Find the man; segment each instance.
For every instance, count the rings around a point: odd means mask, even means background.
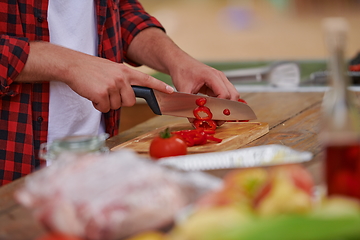
[[[38,155],[40,144],[68,135],[108,133],[112,136],[117,135],[120,107],[135,105],[135,97],[131,85],[146,86],[167,93],[175,91],[172,87],[148,75],[127,67],[121,62],[126,62],[135,66],[143,64],[160,71],[171,75],[173,83],[178,91],[190,93],[201,93],[226,99],[237,100],[239,96],[236,90],[222,73],[194,59],[177,47],[164,31],[160,23],[146,12],[137,0],[38,0],[10,0],[0,2],[0,185],[10,182],[31,172],[41,164]]]

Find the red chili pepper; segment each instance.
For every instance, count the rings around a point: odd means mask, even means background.
[[[198,131],[197,129],[193,130],[184,130],[172,132],[172,134],[175,134],[183,138],[189,147],[206,143],[206,139],[205,132]]]
[[[188,148],[189,147],[194,146],[195,144],[195,142],[193,138],[189,136],[180,134],[175,134],[181,137],[185,142]]]
[[[209,108],[208,108],[204,106],[199,106],[193,110],[193,113],[196,119],[201,120],[211,120],[213,115],[212,114]],[[202,115],[206,114],[205,115],[205,116]]]
[[[198,129],[188,130],[183,130],[171,132],[171,133],[179,136],[184,139],[188,147],[194,146],[197,145],[202,145],[206,144],[208,140],[218,142],[218,143],[222,141],[221,139],[217,138],[216,138],[212,135],[216,132],[212,130],[200,129],[202,128]]]
[[[215,130],[207,129],[200,129],[203,131],[207,134],[213,135],[214,133],[215,135]]]
[[[230,116],[230,110],[228,109],[224,109],[223,112],[223,114],[228,116],[229,114]]]
[[[222,140],[214,137],[213,134],[215,134],[215,130],[217,127],[216,123],[212,119],[212,114],[209,108],[205,106],[207,99],[205,98],[199,98],[195,100],[197,106],[193,111],[194,117],[196,118],[193,123],[195,130],[186,130],[174,132],[174,134],[178,134],[183,137],[189,146],[206,144],[208,140],[219,142],[223,141]]]
[[[193,131],[195,130],[180,130],[178,131],[173,131],[170,133],[175,134],[188,134],[188,135]]]
[[[191,134],[185,133],[181,133],[181,131],[179,132],[172,132],[172,134],[176,135],[182,138],[185,142],[188,148],[189,147],[193,146],[195,145],[195,141],[193,137],[194,136],[189,135]]]
[[[188,147],[196,145],[195,144],[195,142],[193,137],[191,133],[192,130],[183,130],[179,131],[175,131],[170,133],[180,136],[185,142]]]
[[[189,130],[191,131],[184,133],[189,137],[191,137],[194,143],[194,145],[200,145],[205,144],[207,139],[206,136],[207,134],[203,131],[200,129],[196,129],[194,130]]]
[[[229,120],[226,122],[249,122],[249,120]],[[240,98],[236,101],[241,102],[247,104],[247,102],[243,99]],[[226,110],[225,108],[224,112]]]
[[[221,143],[222,141],[222,139],[217,138],[212,135],[207,135],[207,140],[216,141],[214,142]]]
[[[243,99],[239,98],[238,101],[239,102],[241,102],[247,104],[247,102]]]
[[[189,147],[194,146],[195,144],[195,142],[193,138],[189,136],[180,135],[184,140],[188,148]]]
[[[205,132],[201,131],[200,131],[195,135],[194,140],[194,144],[197,145],[202,145],[207,143],[207,134]]]
[[[206,104],[207,100],[206,98],[200,98],[196,99],[196,105],[199,106],[204,106]]]
[[[216,123],[212,120],[205,120],[195,119],[193,123],[193,124],[197,129],[200,128],[210,130],[215,130],[217,127]]]

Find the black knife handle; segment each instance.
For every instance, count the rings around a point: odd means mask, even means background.
[[[160,108],[156,99],[156,97],[153,91],[153,89],[147,87],[139,86],[132,85],[132,90],[133,88],[136,97],[145,99],[147,103],[153,112],[158,115],[162,115],[160,109]]]

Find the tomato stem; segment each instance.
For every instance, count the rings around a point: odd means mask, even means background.
[[[164,130],[165,131],[160,132],[160,137],[164,139],[169,138],[172,136],[172,135],[168,127]]]

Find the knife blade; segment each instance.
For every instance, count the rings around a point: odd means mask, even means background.
[[[197,106],[195,100],[201,97],[207,99],[205,106],[208,107],[213,115],[212,119],[217,120],[252,120],[256,119],[256,115],[249,105],[240,102],[206,96],[186,93],[174,92],[170,94],[161,92],[150,88],[139,86],[132,86],[136,97],[145,99],[147,103],[153,112],[158,115],[168,115],[180,117],[194,118],[193,111]],[[231,115],[226,115],[222,112],[226,109],[229,109]]]

